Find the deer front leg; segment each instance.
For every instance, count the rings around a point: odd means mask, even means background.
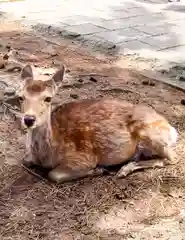
[[[97,163],[95,157],[89,154],[82,152],[83,153],[76,152],[72,153],[69,153],[65,154],[65,157],[61,165],[58,165],[57,167],[50,171],[48,175],[49,179],[57,183],[62,183],[86,177],[88,176],[101,175],[104,173],[104,169],[98,168],[96,168]]]
[[[32,153],[30,152],[31,153],[26,153],[24,157],[23,156],[22,164],[29,168],[33,166],[38,165],[36,159]]]
[[[96,176],[103,175],[104,171],[104,169],[98,168],[89,170],[73,171],[69,169],[63,169],[63,167],[61,166],[59,166],[49,172],[48,176],[51,181],[58,183],[63,183],[82,178],[90,176]]]

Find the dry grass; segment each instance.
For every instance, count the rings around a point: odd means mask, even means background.
[[[97,239],[117,239],[171,239],[167,232],[163,231],[170,224],[163,221],[167,219],[173,219],[174,229],[169,234],[175,233],[179,240],[184,231],[179,221],[184,206],[185,187],[184,151],[185,135],[184,116],[184,106],[180,105],[180,100],[185,97],[183,93],[157,82],[152,86],[142,86],[143,77],[139,74],[116,66],[113,58],[99,59],[89,55],[82,49],[78,49],[61,40],[61,46],[51,44],[42,39],[26,34],[15,32],[5,32],[0,34],[3,42],[8,43],[16,49],[36,56],[38,60],[36,69],[46,68],[50,67],[55,68],[59,67],[60,62],[64,62],[69,70],[64,83],[65,87],[61,87],[57,97],[63,102],[72,101],[70,94],[76,94],[80,98],[102,97],[104,95],[125,99],[134,103],[144,103],[152,106],[167,117],[180,133],[180,138],[176,150],[179,162],[177,165],[161,169],[148,170],[135,173],[124,179],[116,180],[111,176],[89,178],[61,185],[56,185],[42,181],[20,167],[21,159],[24,154],[24,137],[10,116],[4,116],[0,123],[1,130],[0,134],[1,143],[0,152],[2,160],[0,166],[0,239],[26,240],[31,239],[52,239],[56,240],[63,239],[83,239],[88,240]],[[21,85],[16,73],[9,73],[8,84]],[[92,73],[96,73],[96,82],[91,81],[89,77]],[[21,59],[26,64],[30,59]],[[8,78],[2,71],[0,76]],[[111,89],[111,91],[102,91],[102,89]],[[58,53],[54,58],[52,53]],[[159,233],[156,238],[156,228]],[[151,230],[153,236],[148,235]]]

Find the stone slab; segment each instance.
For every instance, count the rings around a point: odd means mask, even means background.
[[[151,48],[154,52],[156,49],[156,47],[154,46],[150,46],[149,44],[141,42],[142,41],[136,40],[132,40],[134,41],[125,42],[117,44],[118,54],[121,55],[129,55],[137,53],[137,54],[141,53],[141,54],[148,51],[151,51]]]
[[[167,49],[178,46],[183,45],[185,44],[185,34],[180,36],[180,38],[175,35],[177,34],[169,33],[167,34],[159,35],[157,36],[147,37],[140,39],[141,42],[146,43],[152,46],[154,46],[158,48],[158,50]]]
[[[90,23],[86,23],[84,24],[74,25],[65,27],[64,29],[65,31],[77,33],[81,35],[96,33],[102,32],[106,30],[102,28],[94,25]]]
[[[106,20],[102,21],[102,20],[98,23],[96,23],[96,25],[110,30],[114,30],[118,29],[131,27],[138,26],[146,26],[146,23],[150,24],[159,23],[164,20],[164,18],[159,12],[158,14],[148,15],[148,14],[140,16],[134,16],[130,18],[122,19],[123,18],[111,20]]]
[[[148,36],[149,35],[142,32],[140,32],[131,28],[125,28],[127,29],[123,29],[112,31],[106,31],[95,34],[95,36],[99,37],[114,43],[124,42],[129,41],[134,39],[138,39],[142,37]]]
[[[143,32],[144,32],[150,35],[155,36],[166,34],[168,34],[171,30],[171,29],[173,26],[176,27],[176,25],[171,23],[172,24],[168,23],[170,24],[166,24],[162,23],[164,24],[154,25],[150,25],[134,26],[133,29]]]
[[[89,43],[93,46],[99,46],[101,51],[103,47],[108,49],[113,48],[115,54],[140,53],[146,50],[151,52],[151,56],[168,59],[178,61],[177,56],[180,56],[181,61],[185,60],[184,48],[180,45],[185,45],[185,34],[184,30],[185,22],[185,3],[181,2],[177,4],[175,3],[170,3],[166,0],[102,0],[100,1],[96,0],[92,1],[82,0],[77,1],[71,0],[57,0],[53,1],[47,0],[26,0],[1,3],[1,11],[6,12],[15,17],[15,20],[20,20],[27,24],[29,23],[35,26],[39,24],[43,25],[45,30],[49,25],[52,32],[61,32],[61,36],[70,37],[74,38],[85,44]],[[37,29],[42,30],[42,27]],[[143,55],[147,58],[148,55]]]

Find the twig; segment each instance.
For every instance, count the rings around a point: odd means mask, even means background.
[[[4,70],[7,72],[14,72],[16,70],[18,72],[20,72],[22,68],[22,65],[21,67],[19,66],[13,66],[7,69]]]
[[[10,112],[14,114],[18,117],[21,116],[20,111],[19,113],[18,109],[13,108],[11,105],[3,101],[2,102],[1,104],[5,106]]]
[[[45,182],[48,182],[45,178],[38,174],[34,171],[33,171],[29,168],[28,168],[23,164],[20,165],[29,173],[36,177]]]
[[[6,87],[8,87],[8,85],[5,81],[1,80],[0,79],[0,84],[2,84]]]
[[[79,77],[87,76],[91,76],[89,77],[93,76],[106,77],[110,77],[108,75],[104,75],[96,73],[81,73],[83,74],[78,74]]]
[[[100,89],[100,91],[105,92],[109,92],[113,91],[118,92],[123,92],[130,93],[128,92],[139,95],[140,97],[141,95],[141,94],[135,90],[130,89],[118,88],[107,88],[103,89]]]

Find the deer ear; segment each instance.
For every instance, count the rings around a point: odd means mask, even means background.
[[[53,79],[55,83],[58,83],[63,81],[64,74],[65,72],[65,68],[63,64],[60,69],[53,75],[52,79]]]
[[[46,81],[45,80],[45,85],[52,94],[53,95],[55,95],[57,90],[57,87],[54,80],[52,79],[54,78],[50,79]]]
[[[33,74],[32,69],[30,65],[27,65],[23,67],[21,74],[21,77],[24,81],[27,77],[28,78],[32,80],[33,80]]]

